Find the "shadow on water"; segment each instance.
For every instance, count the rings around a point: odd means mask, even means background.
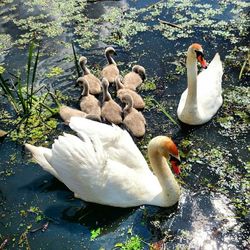
[[[85,207],[71,207],[64,210],[62,218],[65,220],[70,220],[68,221],[80,223],[87,227],[88,228],[93,228],[93,225],[96,225],[96,227],[108,228],[112,226],[113,231],[114,230],[119,226],[121,222],[125,220],[134,212],[135,208],[118,208],[112,207],[96,204],[87,203]]]
[[[183,138],[185,138],[194,132],[198,130],[203,127],[202,125],[198,126],[194,126],[188,125],[184,123],[183,123],[179,120],[178,120],[180,127],[180,128],[176,134],[175,133],[175,138],[177,141],[178,143],[178,139],[181,140]]]

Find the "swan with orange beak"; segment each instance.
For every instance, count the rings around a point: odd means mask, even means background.
[[[204,56],[202,47],[199,43],[194,43],[188,48],[187,55],[186,65],[187,71],[187,79],[188,85],[187,89],[183,92],[178,106],[177,113],[179,120],[186,124],[193,125],[200,125],[205,123],[209,121],[216,113],[222,104],[223,101],[222,96],[222,90],[221,85],[222,81],[223,69],[219,54],[217,52],[216,54],[211,62],[208,67]],[[204,70],[198,74],[197,61],[199,62]]]
[[[24,144],[31,153],[40,166],[62,182],[79,198],[86,201],[118,207],[132,207],[147,204],[163,207],[168,207],[173,205],[178,202],[181,190],[179,185],[168,163],[172,156],[179,160],[179,152],[173,140],[166,136],[156,136],[148,143],[148,157],[151,164],[151,169],[131,137],[126,130],[114,125],[109,125],[97,122],[80,117],[71,117],[69,125],[79,136],[64,133],[55,140],[51,149],[42,147],[38,147],[28,144]],[[177,173],[174,167],[173,172]]]

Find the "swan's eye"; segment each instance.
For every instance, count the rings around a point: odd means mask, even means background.
[[[169,160],[170,162],[174,162],[179,165],[181,164],[181,161],[179,160],[175,157],[170,154],[169,156]]]
[[[204,58],[204,54],[200,51],[195,50],[197,58],[197,59],[200,63],[202,67],[202,68],[206,69],[207,68],[207,64],[205,59]]]
[[[197,58],[200,56],[203,58],[204,58],[204,56],[203,52],[196,50],[195,50]]]

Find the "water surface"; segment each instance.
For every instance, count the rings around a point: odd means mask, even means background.
[[[7,239],[5,249],[114,249],[117,243],[124,243],[137,234],[141,240],[142,249],[149,249],[149,244],[163,240],[166,249],[247,249],[249,245],[249,209],[247,214],[249,183],[246,177],[249,176],[249,111],[247,110],[250,95],[246,73],[239,81],[238,76],[246,55],[248,30],[247,17],[249,3],[242,1],[232,2],[226,1],[184,1],[112,1],[81,2],[76,0],[66,1],[28,1],[6,0],[0,3],[0,45],[0,65],[12,72],[18,70],[24,72],[29,40],[35,33],[40,43],[42,53],[39,61],[36,87],[46,83],[52,91],[57,90],[70,97],[66,104],[77,107],[80,90],[73,87],[77,76],[71,45],[72,40],[78,56],[83,55],[87,56],[89,66],[97,71],[106,64],[103,53],[105,48],[110,45],[114,46],[118,54],[116,58],[122,73],[130,70],[133,63],[141,64],[146,68],[148,81],[155,83],[156,89],[149,90],[142,88],[140,92],[144,98],[153,97],[177,120],[176,111],[180,96],[186,87],[185,63],[185,52],[191,43],[198,42],[203,45],[207,61],[211,61],[215,53],[219,52],[224,63],[223,89],[225,102],[219,112],[209,123],[199,127],[175,126],[157,107],[150,105],[143,111],[148,124],[145,139],[135,141],[144,150],[144,145],[151,137],[161,134],[171,135],[183,152],[182,174],[179,179],[182,186],[182,194],[179,204],[170,208],[159,208],[151,206],[144,206],[126,209],[116,208],[88,203],[74,198],[72,193],[61,183],[33,162],[20,141],[12,141],[9,136],[0,142],[0,208],[1,212],[0,231],[0,244]],[[164,20],[183,26],[183,31],[160,23],[158,19]],[[62,69],[61,74],[48,78],[49,73],[54,66]],[[1,110],[12,111],[5,98],[1,96]],[[69,129],[58,119],[58,133]],[[100,235],[92,240],[93,231],[100,228]],[[231,124],[221,121],[229,116],[233,117]],[[46,230],[31,231],[42,227],[49,222]],[[1,128],[7,129],[6,124],[0,121]],[[51,145],[54,135],[46,141]],[[242,118],[245,113],[248,119]]]

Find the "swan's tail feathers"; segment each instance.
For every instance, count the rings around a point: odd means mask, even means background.
[[[33,157],[37,162],[43,169],[51,174],[57,178],[58,178],[58,174],[57,173],[54,169],[48,162],[45,157],[44,154],[48,154],[51,155],[51,150],[47,148],[41,147],[37,147],[27,143],[25,145],[26,149],[27,149],[31,152]]]

